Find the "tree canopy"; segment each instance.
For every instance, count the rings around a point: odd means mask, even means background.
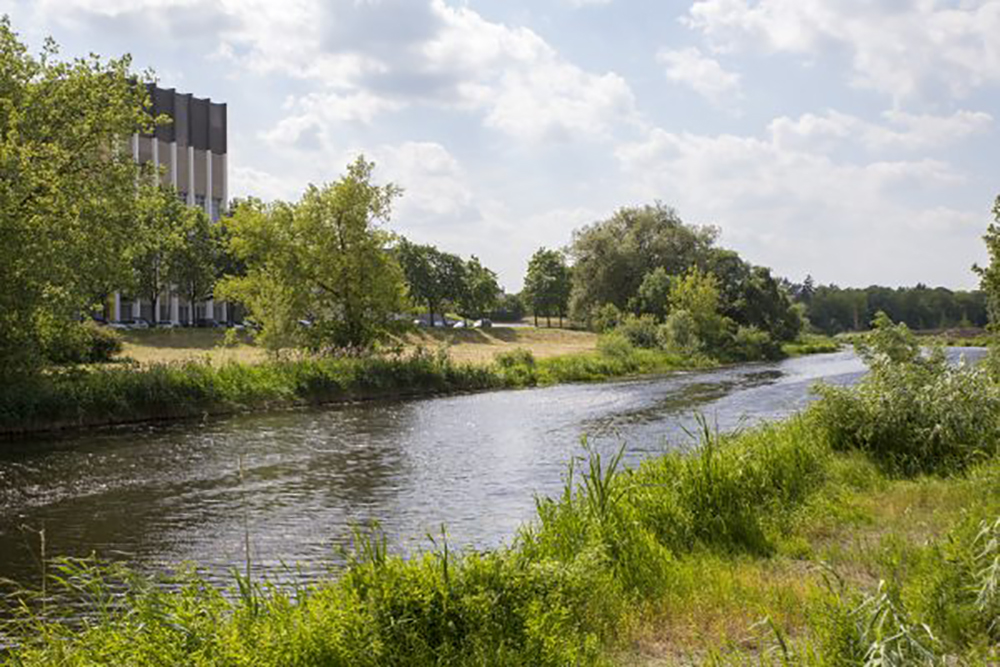
[[[403,274],[390,250],[391,235],[380,226],[390,218],[392,201],[402,192],[393,184],[377,185],[372,182],[373,164],[360,156],[340,179],[321,187],[310,186],[297,203],[277,202],[266,204],[253,199],[242,202],[228,222],[230,250],[246,265],[246,276],[227,277],[216,289],[220,296],[244,303],[251,317],[262,327],[260,341],[272,349],[302,345],[312,348],[343,347],[368,348],[390,332],[394,316],[401,310],[404,296]]]
[[[132,242],[137,169],[123,139],[151,127],[145,88],[131,73],[129,58],[103,61],[97,57],[62,62],[52,41],[47,42],[39,57],[31,55],[12,30],[7,18],[0,18],[0,285],[0,375],[28,368],[38,361],[43,323],[70,320],[130,278],[126,251]]]
[[[571,287],[571,272],[566,263],[563,253],[543,247],[536,251],[529,261],[523,293],[534,315],[536,326],[539,314],[549,319],[555,314],[562,319],[567,313]]]

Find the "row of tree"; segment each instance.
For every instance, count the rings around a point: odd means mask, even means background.
[[[953,291],[942,287],[932,288],[921,284],[911,287],[892,288],[877,286],[862,288],[841,288],[835,285],[815,285],[809,276],[800,284],[789,283],[786,288],[796,301],[802,304],[809,323],[818,330],[831,335],[845,331],[866,331],[878,312],[883,312],[895,322],[901,322],[915,330],[985,327],[989,320],[986,294],[981,291]]]

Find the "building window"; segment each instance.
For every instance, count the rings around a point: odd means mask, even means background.
[[[178,191],[177,194],[178,199],[183,203],[187,204],[187,192],[183,191]]]
[[[195,205],[200,208],[204,209],[206,199],[205,195],[201,195],[195,194]]]
[[[211,206],[211,217],[212,221],[218,221],[222,216],[222,202],[221,198],[213,198]]]

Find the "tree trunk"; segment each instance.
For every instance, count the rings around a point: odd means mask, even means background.
[[[551,316],[547,311],[546,316],[546,322],[547,328],[551,328]]]
[[[434,326],[434,304],[428,301],[429,311],[429,325],[432,329]]]
[[[538,326],[538,316],[537,312],[533,312],[534,321],[534,325],[536,329]]]

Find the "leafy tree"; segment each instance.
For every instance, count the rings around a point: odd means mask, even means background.
[[[596,308],[611,302],[620,310],[626,310],[646,275],[657,267],[665,269],[668,275],[684,274],[691,266],[703,264],[717,235],[715,228],[685,224],[672,208],[657,203],[653,205],[619,209],[608,219],[575,231],[568,255],[574,260],[570,311],[576,319],[589,322]]]
[[[60,62],[55,44],[49,40],[38,57],[30,55],[5,18],[0,18],[0,286],[0,376],[29,370],[41,361],[41,328],[44,322],[67,322],[94,305],[96,298],[129,280],[127,252],[133,240],[136,167],[122,139],[151,127],[152,120],[146,110],[146,89],[131,75],[129,58],[104,61],[96,57]]]
[[[461,315],[467,318],[480,319],[486,316],[497,305],[501,292],[495,272],[483,266],[477,257],[472,256],[465,266],[464,274],[465,280],[465,285],[458,300]]]
[[[271,349],[303,344],[311,348],[368,348],[386,335],[403,303],[404,291],[403,274],[388,247],[392,237],[379,226],[390,217],[392,201],[402,192],[394,184],[376,185],[371,181],[374,164],[359,156],[340,179],[322,187],[310,186],[297,203],[248,201],[237,209],[230,220],[232,250],[247,266],[246,276],[226,278],[216,290],[219,295],[245,304],[251,317],[262,326],[261,341]]]
[[[546,316],[547,326],[551,326],[551,315],[559,315],[560,327],[567,310],[570,292],[572,287],[570,270],[566,263],[564,255],[559,251],[543,248],[538,249],[529,261],[528,270],[525,280],[524,295],[531,307],[536,327],[539,314]]]
[[[650,314],[660,320],[664,319],[668,313],[672,280],[664,267],[657,267],[645,275],[636,296],[636,312]]]
[[[998,196],[994,204],[993,211],[995,222],[990,224],[984,237],[990,261],[986,267],[974,265],[973,269],[980,278],[980,288],[986,294],[988,307],[989,318],[991,325],[994,329],[1000,325],[1000,196]]]
[[[525,309],[523,301],[519,294],[502,293],[494,310],[491,315],[494,320],[505,322],[515,322],[521,320],[525,313]]]
[[[153,320],[158,319],[160,297],[170,286],[173,260],[183,240],[183,228],[190,209],[179,200],[172,188],[146,184],[141,187],[137,204],[137,214],[133,243],[129,256],[134,276],[132,286],[135,293],[149,301],[153,306]]]
[[[402,239],[396,249],[396,256],[402,269],[411,299],[427,304],[431,327],[435,325],[435,313],[443,314],[444,304],[460,302],[467,286],[466,265],[458,256],[443,252],[431,245],[418,245]]]
[[[670,293],[670,312],[686,312],[694,326],[694,333],[699,340],[710,349],[721,347],[730,321],[719,313],[720,298],[717,280],[714,275],[703,272],[696,268],[692,268],[682,277],[674,281]]]
[[[185,206],[177,239],[169,259],[171,280],[179,293],[193,306],[189,308],[189,324],[195,324],[195,311],[193,304],[210,299],[218,276],[217,270],[222,238],[218,228],[214,226],[205,212],[201,208]]]

